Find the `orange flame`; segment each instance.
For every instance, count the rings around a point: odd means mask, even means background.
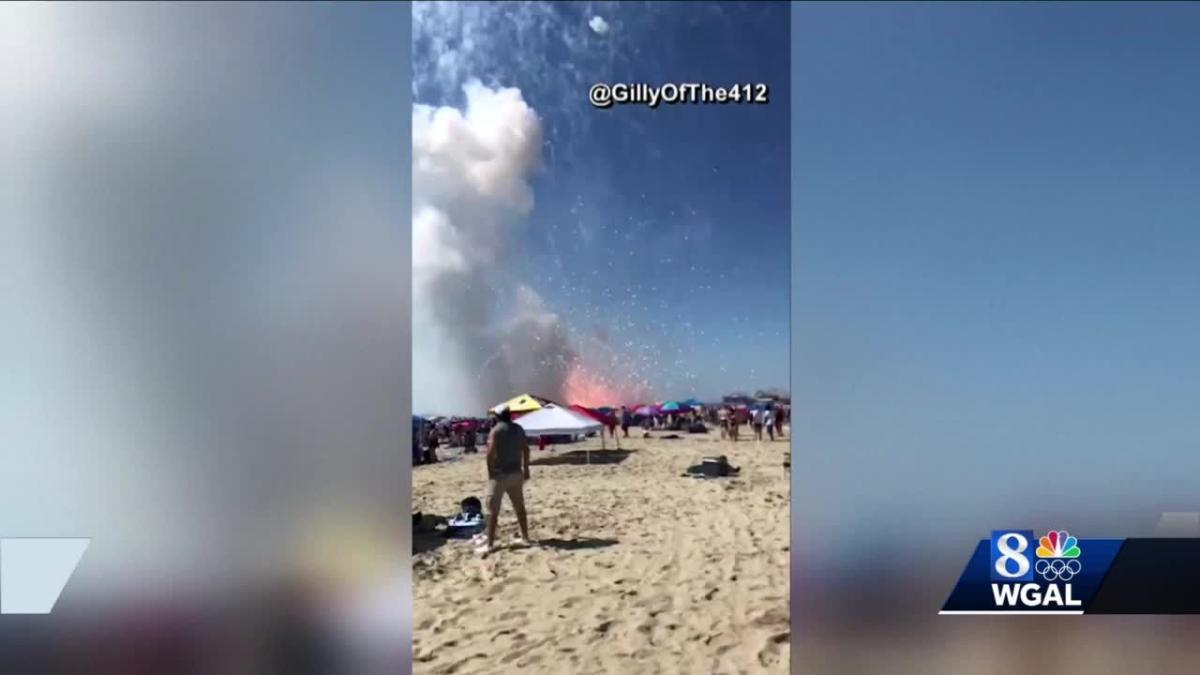
[[[563,387],[563,395],[567,404],[576,404],[588,407],[619,406],[647,399],[649,389],[645,384],[629,380],[616,382],[592,371],[580,361],[575,361],[569,371]]]

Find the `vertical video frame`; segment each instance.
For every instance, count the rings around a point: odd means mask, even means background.
[[[412,217],[413,325],[413,666],[416,673],[561,672],[789,672],[790,366],[790,23],[787,3],[418,3],[413,4]]]

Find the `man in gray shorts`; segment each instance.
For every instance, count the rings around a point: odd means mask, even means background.
[[[498,413],[498,421],[489,433],[486,458],[489,482],[487,497],[486,543],[478,550],[485,554],[493,550],[503,495],[508,495],[516,514],[520,531],[519,544],[526,544],[529,540],[526,512],[523,494],[523,483],[530,478],[529,466],[530,450],[527,438],[523,429],[512,421],[511,412],[506,407]]]

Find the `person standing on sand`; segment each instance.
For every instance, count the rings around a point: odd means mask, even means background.
[[[762,407],[756,407],[753,413],[752,420],[752,425],[755,441],[763,441],[763,432],[764,412]]]
[[[506,407],[498,413],[498,421],[489,433],[486,456],[488,479],[486,531],[486,542],[476,550],[485,555],[493,551],[503,496],[507,494],[517,518],[520,534],[514,544],[525,545],[529,542],[527,516],[523,492],[523,483],[530,479],[530,450],[528,440],[523,429],[512,421],[511,412]]]
[[[476,443],[477,445],[476,430],[474,422],[469,422],[465,424],[463,444],[465,454],[473,454],[477,452]]]
[[[617,420],[615,416],[610,413],[605,415],[605,425],[608,429],[609,435],[615,441],[617,449],[620,449],[620,440],[617,431]],[[603,429],[601,432],[601,436],[603,436]]]
[[[438,462],[437,450],[439,446],[439,436],[435,428],[431,428],[426,438],[424,464],[432,464]]]
[[[764,415],[764,427],[772,443],[775,439],[774,426],[774,406],[770,406],[766,408]]]
[[[412,435],[412,444],[413,466],[422,465],[424,456],[423,449],[423,438],[424,424],[419,427],[414,424]]]
[[[632,423],[632,415],[626,406],[621,406],[620,415],[620,422],[622,433],[625,438],[629,438],[629,428]]]

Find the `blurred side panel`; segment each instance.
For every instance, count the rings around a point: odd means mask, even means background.
[[[0,537],[90,537],[92,541],[49,616],[0,616],[0,672],[400,672],[410,667],[410,301],[410,7],[406,4],[0,4],[0,498]]]
[[[1195,672],[1200,649],[1191,617],[1025,617],[937,616],[978,541],[997,529],[1066,529],[1083,540],[1196,533],[1200,388],[1199,231],[1200,135],[1194,133],[1200,98],[1193,84],[1200,76],[1200,6],[1186,3],[810,3],[793,3],[793,388],[795,449],[792,529],[793,659],[796,672],[920,674]]]

